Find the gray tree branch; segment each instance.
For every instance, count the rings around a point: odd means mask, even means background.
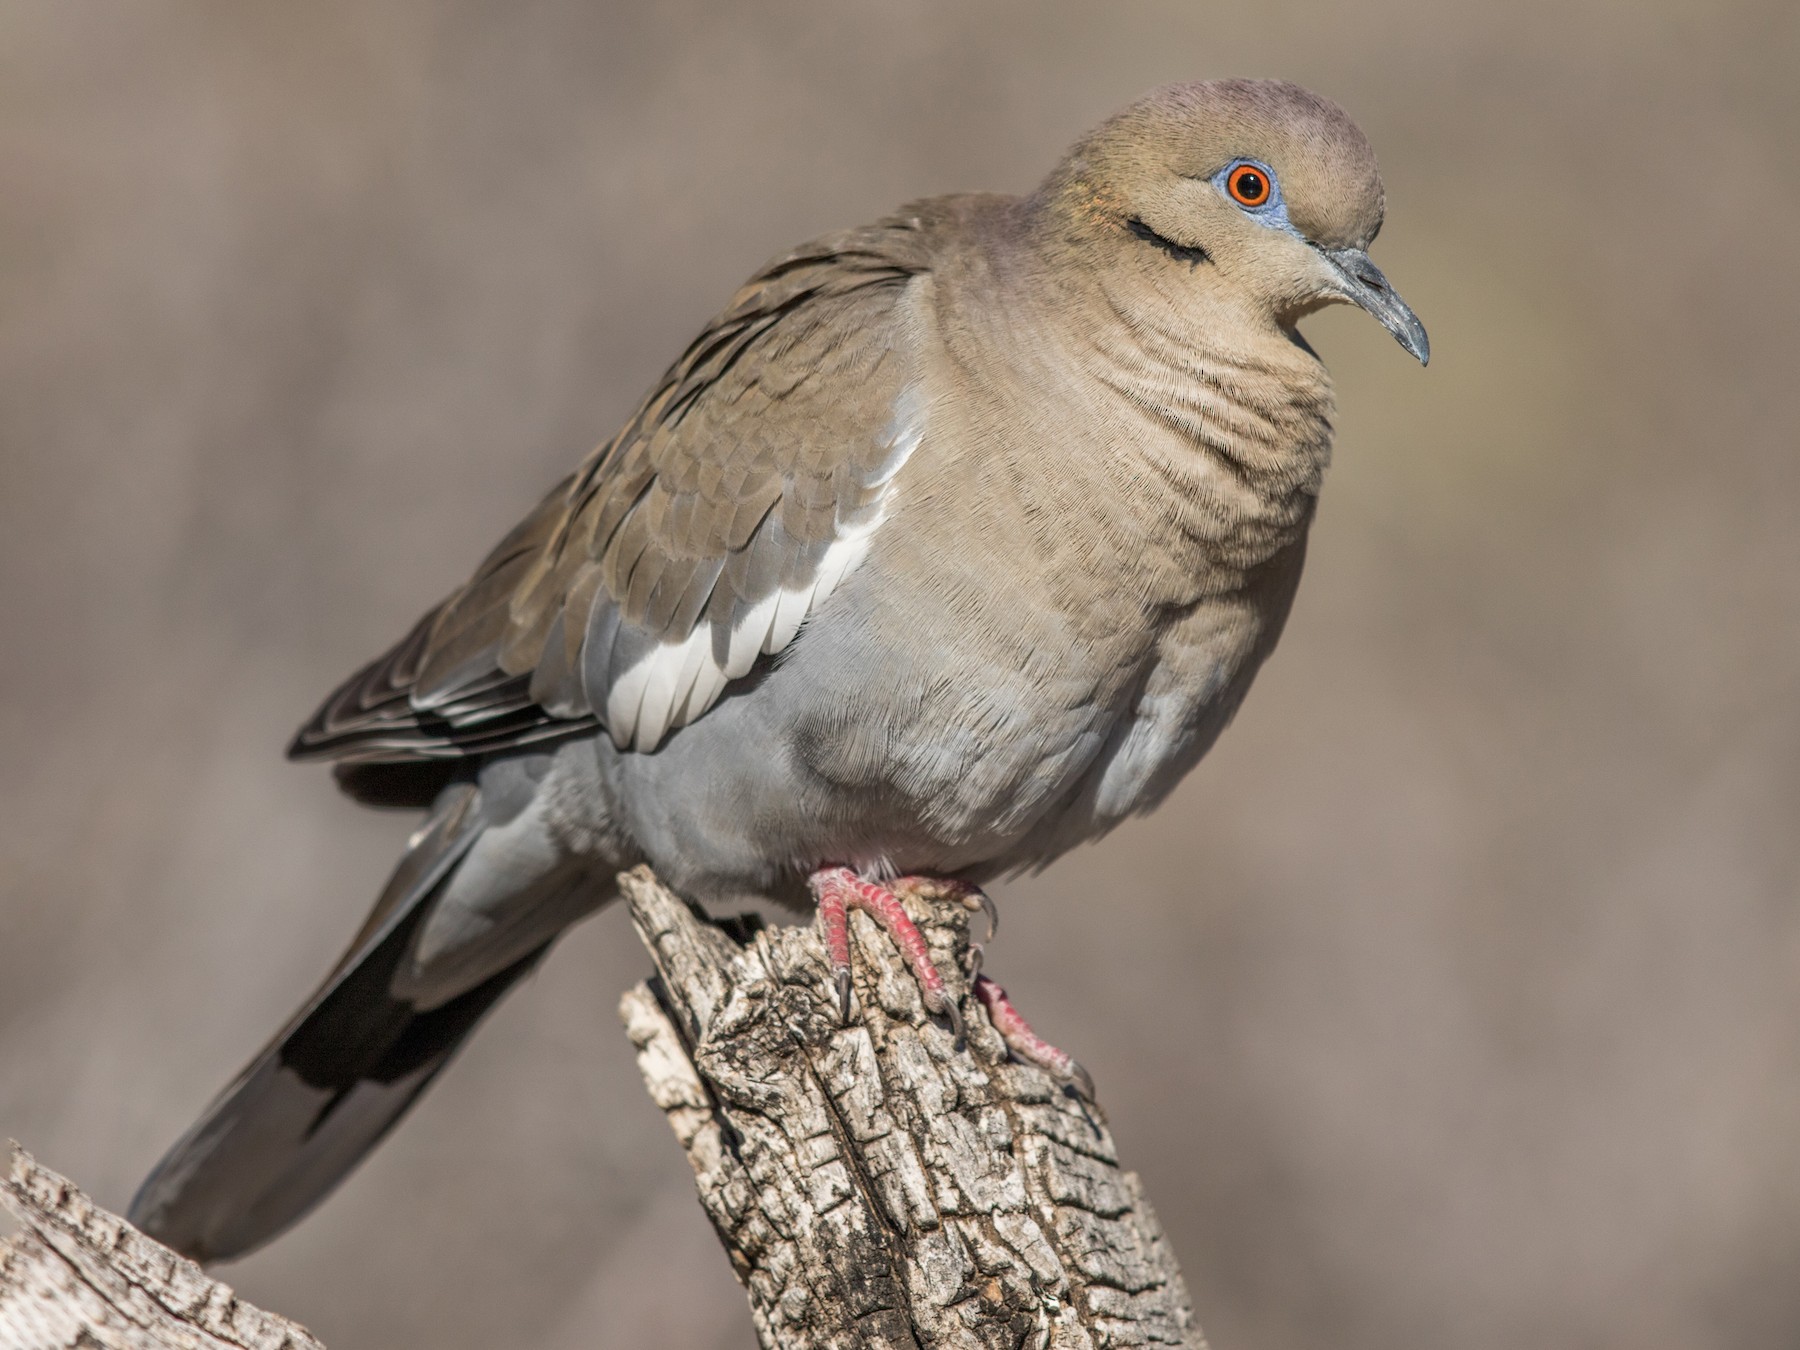
[[[666,1115],[694,1170],[700,1198],[748,1295],[755,1328],[768,1350],[932,1350],[1176,1346],[1205,1350],[1177,1267],[1135,1175],[1121,1169],[1102,1115],[1037,1068],[1014,1062],[962,980],[970,914],[958,904],[907,901],[967,1019],[966,1045],[924,1012],[917,986],[893,944],[860,913],[851,917],[857,1000],[852,1023],[838,1026],[827,957],[815,928],[712,925],[640,868],[621,877],[634,924],[656,963],[657,976],[626,993],[620,1008],[650,1095]],[[229,1288],[100,1207],[14,1144],[0,1199],[26,1226],[0,1245],[0,1350],[324,1350],[301,1326],[240,1301]]]
[[[137,1231],[123,1219],[99,1207],[66,1179],[40,1165],[15,1142],[11,1146],[9,1170],[0,1184],[0,1202],[25,1225],[24,1231],[0,1243],[0,1350],[324,1350],[301,1326],[248,1304],[193,1263]]]
[[[815,927],[743,928],[735,937],[703,919],[642,868],[621,877],[634,924],[657,964],[657,976],[627,993],[620,1008],[650,1094],[665,1113],[695,1172],[700,1198],[747,1292],[757,1332],[767,1350],[922,1350],[1181,1346],[1205,1350],[1179,1271],[1135,1175],[1122,1169],[1100,1112],[1035,1067],[1014,1062],[959,975],[968,950],[968,911],[956,903],[906,902],[964,1010],[967,1046],[925,1013],[917,987],[895,946],[862,914],[851,917],[857,1016],[838,1026],[827,955]]]

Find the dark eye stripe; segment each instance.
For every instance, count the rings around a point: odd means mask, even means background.
[[[1153,245],[1177,259],[1195,265],[1210,261],[1209,255],[1203,247],[1181,244],[1158,233],[1140,219],[1134,217],[1127,220],[1126,225],[1129,231],[1138,238]]]

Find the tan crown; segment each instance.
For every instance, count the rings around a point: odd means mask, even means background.
[[[1384,190],[1373,149],[1341,107],[1301,86],[1281,81],[1227,80],[1170,85],[1154,91],[1106,121],[1075,144],[1042,190],[1085,213],[1129,215],[1134,197],[1170,178],[1207,179],[1237,157],[1261,161],[1274,170],[1286,201],[1290,223],[1311,241],[1322,246],[1367,248],[1383,224]]]

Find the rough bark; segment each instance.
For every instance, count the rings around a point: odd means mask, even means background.
[[[303,1327],[239,1300],[229,1287],[210,1278],[196,1265],[138,1232],[121,1218],[97,1206],[70,1182],[36,1162],[14,1142],[7,1176],[0,1184],[0,1202],[26,1225],[24,1231],[0,1243],[0,1350],[324,1350]]]
[[[968,1022],[964,1044],[924,1011],[916,984],[894,946],[863,914],[851,916],[857,999],[852,1022],[839,1026],[826,954],[813,926],[766,929],[751,921],[713,925],[640,869],[621,878],[634,921],[659,973],[626,994],[620,1007],[645,1080],[693,1165],[700,1197],[744,1286],[760,1341],[771,1350],[945,1350],[977,1347],[1082,1350],[1132,1346],[1204,1347],[1179,1272],[1135,1175],[1121,1169],[1101,1112],[1037,1068],[1013,1061],[961,976],[969,948],[968,911],[953,903],[906,901]],[[324,1350],[301,1326],[251,1306],[186,1260],[101,1208],[14,1144],[0,1199],[26,1226],[0,1245],[0,1350]]]
[[[657,966],[657,976],[626,994],[620,1008],[650,1094],[665,1113],[695,1172],[700,1197],[747,1292],[758,1335],[769,1350],[1174,1346],[1204,1348],[1180,1274],[1136,1176],[1121,1169],[1102,1114],[1036,1067],[1014,1062],[959,975],[968,952],[968,912],[958,904],[907,901],[967,1019],[966,1044],[924,1011],[917,987],[892,943],[862,914],[852,916],[857,1011],[848,1026],[837,1023],[827,956],[815,928],[711,925],[641,868],[621,878],[635,924]]]

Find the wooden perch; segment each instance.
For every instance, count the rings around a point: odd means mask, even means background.
[[[1136,1175],[1122,1170],[1100,1113],[1036,1067],[1015,1063],[960,977],[968,950],[968,911],[954,903],[906,902],[963,1008],[967,1045],[925,1013],[915,982],[894,945],[864,915],[851,917],[857,1016],[841,1027],[831,999],[829,959],[814,925],[768,929],[740,920],[735,937],[707,922],[642,868],[621,877],[634,924],[657,964],[657,977],[627,993],[620,1008],[650,1094],[666,1114],[694,1170],[701,1199],[747,1292],[757,1333],[768,1350],[919,1350],[1179,1346],[1205,1350],[1182,1280]]]
[[[894,945],[862,914],[851,916],[857,1004],[851,1025],[838,1026],[826,953],[813,925],[764,929],[753,920],[710,924],[641,868],[620,878],[635,926],[654,959],[658,975],[624,995],[621,1010],[651,1096],[665,1112],[694,1170],[701,1200],[747,1293],[759,1339],[770,1350],[947,1350],[977,1347],[1083,1350],[1136,1346],[1204,1347],[1180,1275],[1135,1175],[1121,1169],[1101,1114],[1038,1068],[1014,1062],[960,975],[969,950],[968,911],[953,903],[906,901],[968,1022],[965,1046],[924,1012],[917,986]],[[229,1288],[95,1204],[14,1144],[0,1199],[27,1227],[0,1245],[0,1350],[324,1350],[301,1326],[243,1303]]]
[[[93,1203],[69,1181],[39,1164],[14,1142],[7,1176],[0,1183],[0,1200],[25,1226],[25,1231],[0,1243],[0,1350],[324,1350],[320,1343],[299,1325],[249,1305],[198,1267]]]

